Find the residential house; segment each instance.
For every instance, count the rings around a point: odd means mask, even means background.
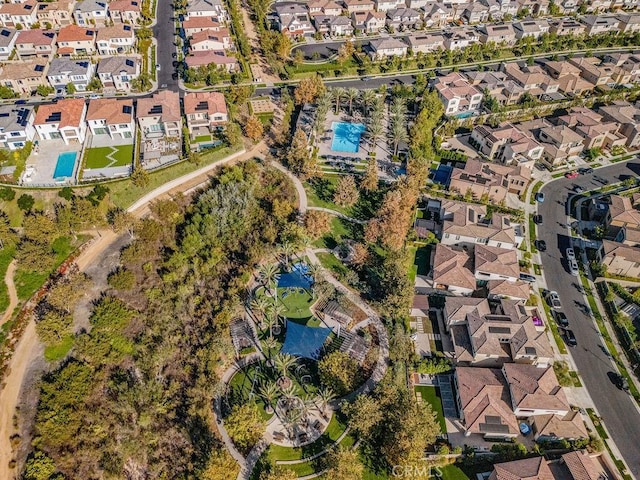
[[[69,25],[60,29],[57,38],[57,53],[60,55],[92,55],[96,53],[96,30],[94,29],[80,27],[76,25]]]
[[[614,67],[610,65],[606,64],[601,65],[601,59],[594,57],[583,57],[581,58],[573,58],[569,59],[570,63],[580,69],[581,73],[580,74],[584,79],[595,86],[600,86],[607,85],[612,86],[616,84],[612,80],[612,76],[614,73]]]
[[[612,16],[589,15],[581,16],[581,21],[586,27],[586,32],[589,36],[613,32],[618,32],[620,23],[616,17]]]
[[[135,25],[139,25],[142,21],[141,0],[114,0],[109,3],[108,13],[111,20],[115,23],[125,23]]]
[[[333,16],[338,16],[342,14],[343,8],[334,1],[332,0],[312,0],[307,4],[309,11],[309,13],[312,17],[316,15]]]
[[[519,424],[510,408],[507,385],[500,369],[457,367],[454,376],[454,382],[456,393],[456,401],[461,421],[465,428],[467,435],[476,434],[482,435],[486,439],[508,439],[517,437],[519,433]],[[514,478],[520,478],[518,473]]]
[[[374,0],[375,4],[375,10],[379,12],[385,12],[406,6],[404,0]]]
[[[569,62],[565,61],[557,61],[549,60],[544,62],[544,67],[548,74],[554,79],[558,81],[558,91],[571,94],[580,95],[587,91],[592,91],[595,85],[589,82],[581,76],[581,70],[577,67]]]
[[[490,14],[489,9],[487,6],[480,2],[472,2],[467,4],[463,11],[462,17],[467,23],[472,24],[476,24],[484,22],[487,22]]]
[[[426,6],[427,7],[434,3],[435,0],[405,0],[405,5],[409,8],[426,10]]]
[[[312,22],[317,33],[324,34],[330,34],[331,24],[332,20],[336,18],[336,16],[329,16],[321,14],[311,15]],[[360,31],[364,31],[364,26],[361,25]],[[364,11],[362,14],[364,15]]]
[[[614,242],[604,239],[599,253],[602,265],[606,267],[609,274],[635,278],[640,278],[640,248],[630,246],[616,242]]]
[[[378,38],[370,41],[370,55],[373,60],[380,60],[391,57],[398,56],[402,57],[406,55],[408,50],[408,45],[401,40],[391,37],[387,37],[383,38]]]
[[[552,366],[543,367],[527,364],[507,363],[502,366],[503,374],[509,387],[512,409],[518,418],[529,417],[540,415],[556,415],[563,417],[570,412],[570,406],[564,391],[560,385]]]
[[[14,49],[17,37],[18,31],[12,28],[0,27],[0,61],[7,61],[11,55]]]
[[[189,48],[190,52],[199,52],[203,51],[208,52],[217,52],[232,49],[232,41],[228,29],[224,28],[217,31],[209,30],[200,31],[193,34],[189,42]]]
[[[130,53],[133,49],[136,41],[134,29],[131,25],[123,24],[116,24],[109,27],[104,27],[97,30],[96,42],[98,51],[100,55],[118,55]]]
[[[603,480],[611,477],[599,461],[593,459],[586,450],[565,453],[559,460],[548,461],[543,457],[534,457],[502,463],[495,464],[494,469],[487,480],[512,480],[516,479],[531,480],[537,479],[542,480]]]
[[[579,411],[572,410],[564,416],[551,414],[537,415],[530,419],[530,425],[533,432],[534,438],[537,442],[548,441],[555,442],[563,440],[573,441],[590,437],[588,431],[582,419]]]
[[[511,480],[515,478],[526,480],[531,480],[535,479],[544,480],[555,480],[553,473],[544,457],[533,457],[530,458],[495,464],[492,472],[487,480]]]
[[[532,316],[525,306],[525,301],[504,299],[489,303],[488,299],[482,299],[485,303],[480,303],[474,308],[459,311],[456,307],[462,303],[459,298],[447,297],[446,304],[453,303],[452,307],[446,306],[444,311],[445,329],[450,333],[454,349],[454,358],[457,364],[480,367],[499,367],[512,362],[546,367],[552,363],[554,355],[544,329],[538,330],[534,324]]]
[[[452,20],[451,15],[451,8],[444,4],[430,1],[422,7],[424,11],[424,23],[427,28],[441,28],[446,26],[448,22]],[[419,7],[415,6],[413,1],[408,0],[407,5],[411,8],[417,9]]]
[[[73,22],[73,9],[75,4],[75,0],[56,0],[58,1],[44,2],[38,2],[37,7],[36,20],[39,23],[47,29],[53,28],[57,29],[64,26],[71,25]]]
[[[626,138],[626,146],[630,148],[634,149],[640,145],[640,108],[637,106],[625,101],[614,101],[611,105],[599,107],[598,113],[601,113],[606,121],[613,121],[620,125],[618,132]]]
[[[350,18],[345,16],[338,16],[332,18],[329,25],[329,30],[332,36],[349,36],[353,35],[354,29],[352,22]]]
[[[636,83],[640,78],[640,56],[626,53],[612,53],[604,56],[602,62],[613,67],[613,71],[611,75],[613,81],[618,84]]]
[[[446,116],[453,116],[468,115],[477,113],[480,108],[483,96],[481,91],[471,85],[464,76],[457,72],[453,72],[445,76],[435,78],[433,83],[438,95],[444,106]]]
[[[491,42],[500,45],[511,45],[515,44],[517,39],[516,32],[512,24],[508,23],[506,24],[489,24],[479,27],[480,37],[480,41],[485,44]]]
[[[476,43],[479,43],[480,39],[478,32],[476,30],[469,28],[459,28],[445,32],[445,48],[448,50],[457,50],[466,48]]]
[[[184,110],[188,128],[192,139],[202,135],[207,135],[212,132],[223,129],[228,121],[228,115],[224,95],[218,92],[199,92],[195,93],[187,93],[184,98]]]
[[[560,36],[564,36],[569,35],[577,36],[581,35],[585,33],[586,29],[585,25],[575,20],[571,19],[562,19],[558,20],[550,20],[550,33]]]
[[[471,85],[484,93],[487,92],[490,97],[501,105],[511,105],[516,104],[524,93],[524,89],[503,72],[490,70],[486,71],[473,70],[469,72],[465,72],[465,75]]]
[[[563,466],[565,471],[568,471],[570,480],[601,480],[605,479],[609,476],[605,471],[601,464],[592,458],[586,450],[581,450],[567,453],[562,456],[559,463]]]
[[[505,280],[512,282],[518,281],[520,272],[517,255],[517,250],[512,248],[502,248],[480,244],[477,244],[474,250],[474,274],[476,279],[480,281]]]
[[[430,53],[444,48],[444,36],[440,33],[413,33],[406,37],[409,47],[414,54],[421,53]]]
[[[279,30],[285,34],[294,37],[306,35],[313,35],[315,31],[310,19],[306,5],[301,3],[286,2],[276,3],[275,8]]]
[[[640,210],[638,210],[638,200],[637,195],[633,198],[617,195],[610,195],[607,210],[603,220],[603,223],[607,230],[608,236],[619,242],[624,242],[628,236],[637,237],[640,230]]]
[[[385,12],[368,11],[363,12],[354,12],[351,16],[353,26],[355,31],[368,34],[380,32],[385,26],[387,18]]]
[[[616,16],[616,18],[619,22],[619,28],[620,32],[632,34],[640,31],[640,15],[636,14],[621,14]]]
[[[432,274],[434,287],[440,289],[449,291],[457,295],[471,295],[476,289],[476,280],[473,273],[473,258],[467,251],[462,248],[443,244],[437,244],[435,250],[435,254],[433,258],[433,270]]]
[[[34,59],[20,62],[5,63],[1,68],[0,73],[0,84],[8,87],[18,94],[34,94],[38,86],[47,84],[46,74],[49,67],[48,61],[44,59]]]
[[[544,122],[537,124],[535,120],[530,122],[524,122],[521,126],[533,124],[534,128],[530,131],[535,135],[544,148],[542,160],[552,168],[555,168],[565,163],[571,158],[579,155],[584,149],[583,137],[565,125],[560,125],[554,126]],[[535,128],[539,125],[540,128]]]
[[[611,121],[604,121],[603,116],[588,108],[584,107],[573,107],[568,111],[567,115],[560,116],[557,120],[558,125],[565,125],[571,128],[577,133],[583,137],[584,149],[598,148],[599,149],[625,145],[626,139],[623,135],[617,132],[620,126],[617,122]]]
[[[95,66],[90,60],[72,60],[64,58],[55,58],[51,61],[47,76],[50,85],[60,94],[64,94],[66,85],[72,84],[76,90],[81,92],[86,91],[87,87],[95,72]]]
[[[139,77],[141,70],[141,64],[140,59],[136,57],[116,56],[100,59],[98,64],[97,71],[98,76],[106,92],[113,90],[117,92],[130,92],[132,88],[132,81]]]
[[[387,11],[387,18],[386,22],[387,26],[392,28],[396,31],[414,30],[422,28],[421,14],[416,10],[405,8],[399,8]]]
[[[35,134],[35,129],[33,125],[35,118],[34,110],[32,106],[2,105],[0,108],[0,146],[12,151],[20,149],[25,146],[26,142],[34,140]]]
[[[35,128],[41,140],[49,140],[62,139],[67,146],[70,143],[84,143],[86,135],[86,118],[87,106],[84,99],[63,99],[56,103],[52,104],[42,104],[38,109],[34,122]]]
[[[185,18],[190,19],[196,17],[209,17],[214,18],[219,22],[223,22],[228,20],[228,14],[224,5],[221,0],[190,0],[187,4]]]
[[[440,243],[445,245],[465,247],[469,251],[473,250],[476,245],[487,245],[507,249],[517,248],[523,240],[522,227],[512,224],[508,216],[497,212],[487,218],[487,211],[486,206],[461,202],[452,200],[441,200],[439,214],[442,224]]]
[[[354,12],[373,11],[375,10],[375,4],[373,0],[343,0],[342,2],[349,15],[353,14]]]
[[[164,90],[156,93],[150,98],[140,98],[137,102],[136,115],[143,138],[143,140],[152,139],[159,139],[165,137],[181,137],[182,121],[179,93],[168,90]]]
[[[113,139],[130,139],[134,138],[135,132],[135,125],[133,105],[133,99],[90,99],[86,119],[89,129],[93,135],[108,135]]]
[[[521,280],[512,281],[506,280],[490,280],[487,284],[488,298],[493,300],[506,299],[518,301],[519,300],[524,301],[528,300],[531,294],[531,288],[529,283]]]
[[[56,34],[53,30],[32,29],[19,31],[17,37],[15,44],[16,51],[19,59],[24,60],[36,57],[47,58],[51,58],[55,50]]]
[[[73,13],[73,16],[77,25],[83,27],[104,26],[108,19],[108,2],[104,0],[83,0],[76,3]]]
[[[539,65],[521,65],[516,62],[501,64],[501,69],[518,85],[527,93],[535,97],[550,96],[554,99],[558,99],[554,96],[560,88],[560,82],[551,77]]]
[[[233,72],[239,71],[240,67],[236,58],[227,56],[221,51],[192,51],[185,59],[188,68],[196,68],[206,66],[213,64],[223,68],[228,72],[232,73]]]
[[[544,147],[528,132],[524,132],[510,123],[504,123],[494,128],[488,125],[481,125],[474,127],[469,141],[484,155],[490,160],[497,161],[507,165],[515,162],[519,165],[529,165],[540,159],[543,153]]]
[[[540,38],[544,34],[549,33],[550,29],[550,25],[546,19],[526,19],[513,24],[517,40],[530,37],[536,39]]]
[[[190,38],[195,34],[199,32],[208,31],[219,31],[224,28],[215,18],[207,17],[193,17],[183,21],[182,25],[185,37]]]
[[[454,168],[450,178],[449,188],[464,195],[470,191],[475,198],[487,197],[494,202],[498,203],[506,198],[507,193],[514,193],[518,195],[523,193],[531,177],[531,170],[524,166],[510,166],[484,162],[477,159],[469,159],[466,163],[464,168]]]
[[[37,22],[36,11],[37,13],[37,4],[36,0],[28,0],[21,3],[4,3],[0,5],[0,24],[5,27],[19,28],[19,25],[21,29],[30,29],[33,24]]]

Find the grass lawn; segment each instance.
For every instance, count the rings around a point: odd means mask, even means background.
[[[529,228],[530,244],[530,248],[532,253],[537,253],[538,251],[535,245],[535,242],[537,238],[536,233],[536,225],[534,221],[533,220],[533,215],[529,215]]]
[[[249,401],[249,395],[251,392],[253,381],[256,374],[253,368],[249,367],[249,369],[244,369],[237,372],[231,379],[228,385],[229,385],[230,397],[239,402],[245,403]],[[266,411],[266,405],[256,394],[253,398],[256,404],[258,405],[262,418],[266,420],[270,419],[273,414],[268,414]],[[254,389],[254,395],[259,385],[258,381],[256,381]]]
[[[44,353],[45,359],[49,362],[53,362],[58,361],[63,359],[71,349],[73,345],[74,341],[74,335],[66,335],[63,339],[59,344],[52,346],[46,346]]]
[[[437,414],[437,420],[440,425],[441,432],[446,434],[446,426],[443,412],[443,408],[440,396],[439,391],[436,387],[422,385],[420,386],[416,386],[415,390],[421,394],[423,400],[432,406],[433,411]]]
[[[281,304],[287,307],[283,314],[286,317],[290,319],[307,319],[313,316],[309,308],[314,302],[314,301],[311,295],[307,290],[293,289],[287,292],[288,289],[278,289],[278,292]]]
[[[185,161],[152,172],[148,175],[149,183],[145,186],[135,186],[130,179],[109,183],[110,193],[110,199],[117,206],[125,209],[132,205],[139,198],[171,180],[192,172],[209,164],[214,163],[238,151],[240,147],[220,147],[222,148],[208,150],[200,157],[201,161],[197,164]]]
[[[331,209],[342,213],[351,217],[351,209],[339,206],[333,202],[333,196],[338,181],[341,177],[334,175],[326,175],[319,179],[316,179],[311,182],[305,182],[304,184],[305,190],[307,194],[309,206],[321,207]]]
[[[122,146],[89,148],[87,152],[86,161],[84,167],[90,169],[95,169],[99,168],[123,166],[130,164],[133,160],[133,145],[122,145]]]
[[[212,137],[209,133],[208,135],[204,135],[196,136],[195,138],[195,142],[199,143],[204,142],[210,142],[212,141]]]
[[[537,202],[535,198],[536,193],[537,193],[544,184],[544,182],[542,181],[538,181],[533,187],[531,191],[530,204],[534,206]]]
[[[331,221],[331,231],[326,235],[313,242],[313,245],[317,248],[322,248],[333,249],[342,241],[344,237],[350,237],[350,231],[348,222],[338,217],[333,217]]]
[[[469,480],[469,476],[466,475],[460,468],[455,465],[447,465],[443,467],[439,467],[442,475],[442,480]]]
[[[316,254],[321,263],[323,267],[339,275],[339,276],[345,274],[348,270],[346,266],[334,255],[331,253],[321,253]]]
[[[7,269],[15,254],[15,248],[8,248],[0,249],[0,315],[5,311],[9,304],[9,297],[7,287],[4,281],[4,279]]]

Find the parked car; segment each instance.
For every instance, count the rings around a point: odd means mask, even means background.
[[[23,105],[27,103],[27,100],[25,99],[22,99],[15,101],[15,104],[18,105]]]
[[[569,322],[567,317],[565,313],[563,312],[554,310],[552,313],[554,319],[559,326],[563,328],[567,328],[569,326]]]
[[[565,173],[565,178],[572,179],[578,177],[579,173],[576,171],[573,171]]]
[[[543,223],[543,219],[542,215],[536,214],[538,215],[534,215],[533,218],[534,223],[538,224],[539,225]]]
[[[575,276],[579,276],[579,267],[577,262],[574,258],[573,260],[569,260],[569,268],[571,275]]]
[[[573,331],[569,329],[565,329],[564,332],[567,344],[572,347],[578,346],[577,345],[577,340]]]
[[[545,198],[544,193],[542,192],[537,192],[535,196],[535,200],[540,203],[543,203]]]
[[[537,249],[542,252],[546,251],[547,247],[546,242],[543,240],[536,240],[535,243]]]
[[[546,300],[547,302],[552,308],[559,309],[562,307],[558,293],[555,291],[549,291],[546,295]]]
[[[101,98],[101,95],[97,94],[91,94],[89,97],[89,99],[97,99]]]
[[[578,172],[579,173],[583,175],[590,174],[594,172],[594,169],[590,167],[582,167],[577,170]]]
[[[573,190],[574,192],[579,194],[584,192],[584,188],[578,185],[575,185],[573,188]]]
[[[621,390],[628,392],[629,390],[629,386],[628,381],[625,377],[620,374],[616,372],[611,371],[607,373],[607,374],[610,379],[615,386]]]
[[[532,283],[536,281],[536,277],[533,275],[528,274],[524,273],[520,273],[519,276],[520,280]]]
[[[576,258],[573,248],[567,248],[565,253],[566,257],[569,261],[571,260],[575,260]]]

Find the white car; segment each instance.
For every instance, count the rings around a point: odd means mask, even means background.
[[[570,260],[569,261],[569,265],[570,273],[574,276],[579,276],[579,269],[577,261],[574,259]]]
[[[553,308],[557,309],[561,309],[561,304],[559,296],[557,292],[555,291],[549,291],[546,296],[547,303]]]
[[[573,249],[574,248],[567,248],[566,251],[566,257],[569,261],[577,259],[576,258],[575,253]]]

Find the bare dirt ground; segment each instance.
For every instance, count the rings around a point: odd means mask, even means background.
[[[243,24],[245,27],[245,32],[250,41],[253,54],[253,60],[258,60],[257,64],[261,72],[261,82],[269,84],[281,81],[278,76],[271,73],[271,69],[264,59],[263,55],[261,54],[262,50],[254,22],[251,20],[248,7],[244,4],[242,10],[243,20]]]
[[[0,326],[9,320],[12,316],[14,310],[18,304],[18,298],[17,293],[13,279],[13,277],[16,267],[16,262],[14,259],[9,265],[5,274],[4,281],[7,286],[10,301],[8,306],[6,310],[0,320]]]

